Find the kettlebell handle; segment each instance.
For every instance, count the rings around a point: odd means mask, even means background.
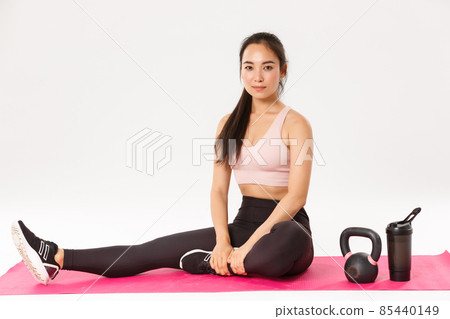
[[[349,227],[344,230],[341,234],[340,239],[340,245],[341,251],[344,257],[351,252],[349,245],[349,238],[352,236],[356,236],[365,237],[370,239],[372,243],[372,250],[370,255],[372,259],[376,262],[380,258],[382,245],[380,236],[376,232],[372,230],[367,228],[357,227]]]

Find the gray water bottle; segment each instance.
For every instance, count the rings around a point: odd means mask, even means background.
[[[419,206],[411,212],[404,220],[390,223],[386,228],[387,237],[388,257],[390,276],[390,280],[395,281],[410,281],[411,261],[411,246],[413,230],[411,224],[412,221],[421,210]]]

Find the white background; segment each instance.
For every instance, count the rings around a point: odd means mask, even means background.
[[[239,78],[239,50],[241,41],[253,32],[265,31],[275,33],[285,45],[288,62],[288,79],[282,101],[306,117],[313,127],[316,154],[306,209],[311,219],[316,255],[340,255],[339,236],[343,229],[352,226],[368,227],[378,232],[383,240],[383,255],[387,254],[385,228],[389,222],[402,219],[418,206],[423,209],[413,223],[413,254],[439,254],[450,248],[448,227],[450,202],[449,102],[450,72],[450,3],[445,1],[199,1],[0,1],[0,244],[0,274],[21,260],[10,237],[10,223],[21,218],[37,235],[56,242],[63,248],[88,248],[108,245],[141,243],[166,234],[212,226],[209,195],[212,179],[212,162],[205,160],[199,165],[193,165],[192,140],[213,138],[219,119],[234,109],[243,88]],[[126,166],[126,140],[146,127],[171,136],[172,160],[152,176]],[[233,220],[241,201],[239,189],[232,177],[229,200],[229,221]],[[351,238],[353,250],[370,250],[368,239]],[[248,299],[259,294],[246,293]],[[328,293],[324,298],[336,298]]]

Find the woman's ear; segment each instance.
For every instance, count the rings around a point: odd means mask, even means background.
[[[284,78],[286,75],[287,68],[287,64],[286,63],[282,66],[280,74],[280,78]]]

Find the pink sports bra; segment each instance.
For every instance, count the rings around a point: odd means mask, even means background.
[[[289,150],[282,140],[281,133],[282,126],[290,107],[286,105],[278,114],[266,133],[254,146],[248,147],[242,145],[241,153],[238,161],[235,160],[235,154],[230,166],[234,172],[235,179],[238,184],[260,184],[270,186],[288,186],[288,181],[290,166]]]

